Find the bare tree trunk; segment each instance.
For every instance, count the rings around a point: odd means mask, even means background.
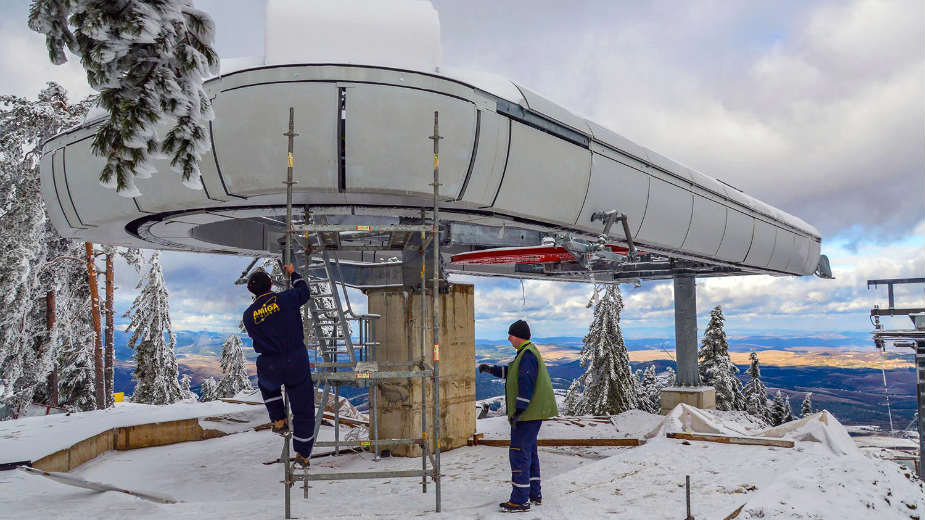
[[[101,409],[106,407],[103,367],[102,344],[100,305],[99,291],[95,266],[93,246],[90,242],[86,242],[85,247],[88,277],[88,281],[91,297],[91,306],[92,318],[95,334],[94,356],[95,368],[95,397],[97,409]]]
[[[59,399],[58,388],[57,358],[52,362],[52,369],[47,378],[47,387],[48,405],[57,407]],[[46,329],[49,335],[49,340],[54,327],[56,318],[55,313],[56,303],[55,299],[56,295],[55,290],[49,290],[46,295]]]
[[[105,292],[106,302],[105,357],[105,392],[107,403],[107,408],[113,406],[114,376],[114,368],[113,364],[114,360],[114,317],[113,312],[114,304],[113,300],[114,294],[113,254],[106,254]]]

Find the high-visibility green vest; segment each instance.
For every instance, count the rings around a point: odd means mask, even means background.
[[[538,372],[533,394],[530,403],[519,419],[523,421],[548,419],[558,415],[558,411],[550,379],[543,359],[535,345],[529,341],[519,346],[515,359],[509,366],[505,385],[506,393],[506,405],[508,417],[512,417],[516,407],[514,403],[518,395],[519,365],[523,355],[527,351],[532,352],[538,361]]]

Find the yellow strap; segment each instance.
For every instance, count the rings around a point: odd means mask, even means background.
[[[290,168],[293,167],[294,163],[294,158],[292,153],[290,151],[288,154],[288,165]]]

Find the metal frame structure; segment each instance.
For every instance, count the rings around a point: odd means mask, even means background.
[[[912,348],[915,356],[917,396],[917,428],[919,439],[919,456],[917,466],[918,474],[921,479],[925,480],[925,426],[925,308],[895,308],[894,285],[905,284],[925,284],[925,278],[903,278],[901,279],[887,279],[867,280],[868,288],[884,285],[888,286],[888,307],[884,309],[876,306],[869,312],[874,328],[872,335],[875,345],[881,350],[885,349],[885,345],[888,341],[897,347]],[[914,329],[885,329],[880,320],[880,316],[907,316],[913,321]]]
[[[283,247],[285,264],[293,263],[292,241],[301,242],[303,268],[312,294],[307,304],[307,314],[311,321],[311,332],[306,346],[316,351],[313,375],[314,382],[323,384],[321,403],[316,412],[314,447],[335,447],[335,456],[343,448],[371,449],[379,461],[382,446],[417,445],[421,447],[421,470],[328,473],[312,474],[306,466],[299,473],[290,454],[292,427],[287,394],[282,393],[290,428],[284,438],[280,461],[284,466],[283,482],[285,519],[291,518],[291,488],[295,482],[302,482],[304,499],[308,498],[308,481],[415,477],[421,477],[422,493],[427,493],[427,477],[433,478],[435,490],[435,508],[438,513],[442,508],[440,459],[439,388],[439,294],[440,283],[439,156],[439,113],[434,111],[434,134],[428,138],[434,141],[433,213],[429,226],[422,209],[420,225],[334,225],[314,220],[310,207],[305,206],[302,224],[293,224],[292,192],[294,159],[293,154],[294,124],[294,108],[290,108],[288,139],[286,230]],[[356,315],[351,308],[336,248],[326,247],[326,242],[340,243],[341,233],[388,232],[420,233],[421,281],[421,346],[419,359],[402,362],[379,363],[376,355],[378,344],[375,334],[375,314]],[[420,378],[421,388],[421,437],[408,439],[379,439],[378,385],[383,380]],[[340,437],[339,395],[341,386],[368,387],[370,406],[368,440],[347,440]],[[433,249],[432,287],[432,326],[433,348],[429,361],[424,345],[426,338],[426,257],[428,246]],[[332,385],[334,389],[334,441],[317,441]],[[427,438],[427,407],[426,383],[429,378],[432,384],[432,438]],[[351,337],[354,329],[358,334],[358,342]],[[340,300],[342,290],[346,306]]]

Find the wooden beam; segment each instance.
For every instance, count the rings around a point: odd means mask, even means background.
[[[597,439],[538,439],[537,446],[577,446],[581,447],[608,446],[628,447],[639,446],[644,443],[641,439],[631,438],[599,438]],[[470,445],[480,445],[500,447],[508,447],[510,443],[510,439],[486,439],[479,437],[480,438],[470,440]]]
[[[763,437],[741,437],[724,435],[700,433],[668,433],[667,437],[675,439],[701,441],[731,444],[771,446],[777,447],[790,448],[794,448],[794,442],[789,440]]]

